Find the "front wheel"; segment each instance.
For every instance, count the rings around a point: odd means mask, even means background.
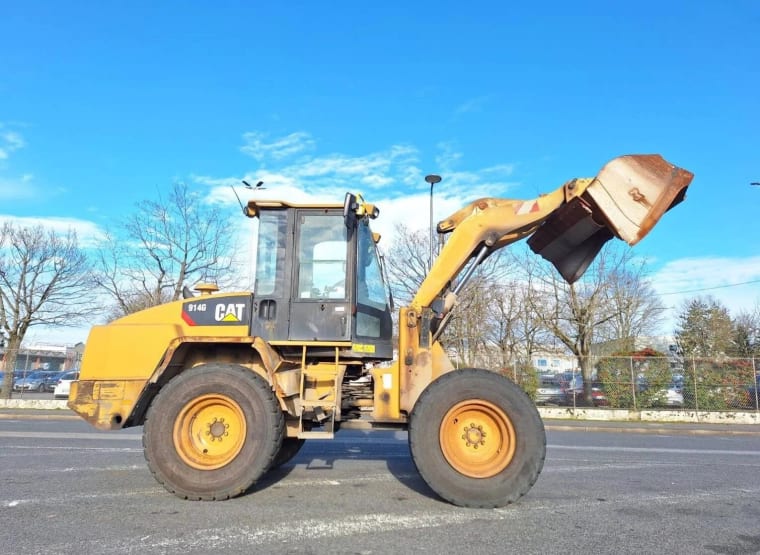
[[[252,371],[240,366],[221,364],[206,364],[187,370],[169,382],[152,402],[144,426],[143,443],[145,457],[154,476],[166,489],[182,498],[204,500],[220,500],[236,496],[247,490],[271,465],[280,448],[283,436],[284,420],[283,415],[268,383]]]
[[[431,383],[423,392],[416,403],[410,416],[409,437],[410,448],[415,465],[426,483],[442,498],[456,505],[469,507],[490,508],[503,506],[515,501],[527,492],[536,481],[542,469],[545,456],[545,434],[543,425],[535,405],[521,389],[504,376],[486,370],[466,369],[449,372]]]

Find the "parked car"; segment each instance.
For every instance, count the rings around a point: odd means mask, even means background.
[[[15,379],[13,386],[13,391],[32,391],[45,392],[45,380],[50,373],[46,371],[33,371],[33,372],[26,374],[26,376]]]
[[[560,376],[549,374],[539,375],[539,382],[536,394],[536,404],[546,404],[559,405],[565,403],[566,397]]]
[[[593,382],[591,392],[593,404],[596,407],[609,405],[609,400],[604,392],[602,382]]]
[[[683,407],[684,403],[682,388],[675,383],[671,383],[666,389],[662,389],[652,396],[652,402],[653,406],[679,407]]]
[[[63,371],[55,371],[57,372],[52,372],[45,377],[44,382],[44,389],[49,392],[53,392],[57,383],[59,379],[64,373]]]
[[[65,373],[59,378],[54,390],[53,394],[55,399],[64,398],[68,398],[70,391],[70,386],[72,382],[78,379],[79,371],[71,371]]]
[[[584,384],[582,375],[578,372],[566,371],[558,375],[564,394],[564,403],[568,405],[579,404],[583,405]]]
[[[756,374],[755,379],[755,384],[747,387],[744,391],[743,398],[741,402],[743,408],[749,408],[758,409],[760,404],[760,374]]]
[[[583,375],[578,372],[567,371],[560,374],[559,376],[563,386],[567,392],[573,392],[577,394],[583,393],[584,387]]]

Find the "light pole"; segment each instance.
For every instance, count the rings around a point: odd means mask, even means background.
[[[435,184],[440,182],[442,179],[439,175],[431,174],[425,177],[425,181],[430,184],[430,206],[429,210],[430,214],[429,243],[429,259],[428,270],[432,269],[434,251],[433,242],[434,233],[433,224],[433,188]]]

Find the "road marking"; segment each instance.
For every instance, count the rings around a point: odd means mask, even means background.
[[[710,455],[748,456],[760,456],[760,450],[695,449],[666,448],[652,447],[622,447],[567,445],[547,444],[547,450],[587,451],[633,453],[656,453],[679,454]],[[140,441],[143,437],[139,434],[109,434],[108,432],[90,433],[52,432],[30,432],[0,431],[0,438],[49,439],[91,439],[111,441]],[[328,454],[340,454],[357,444],[382,445],[396,445],[400,448],[406,448],[407,444],[405,440],[386,438],[376,438],[361,437],[342,440],[319,441],[324,447],[333,446],[336,451]],[[361,455],[363,453],[349,452],[346,457]],[[51,449],[54,447],[36,446],[42,449]],[[312,446],[312,441],[307,443]]]
[[[158,486],[156,488],[143,490],[134,490],[92,494],[72,494],[60,497],[52,497],[25,499],[15,499],[0,502],[0,507],[5,507],[10,508],[25,505],[57,505],[70,506],[72,502],[80,500],[87,500],[109,498],[119,498],[127,496],[142,496],[151,494],[158,495],[166,491]]]
[[[596,446],[564,445],[547,445],[547,450],[595,451],[602,452],[639,453],[656,453],[677,454],[710,455],[751,456],[760,456],[760,451],[748,450],[698,449],[665,448],[651,447],[618,447]]]
[[[3,449],[24,450],[54,451],[58,450],[73,451],[90,451],[111,453],[112,452],[142,452],[143,448],[95,447],[61,446],[40,446],[18,445],[3,445]],[[0,457],[3,458],[13,455],[3,454]]]
[[[361,515],[347,515],[336,518],[292,520],[287,523],[258,524],[254,526],[213,527],[183,533],[177,537],[162,537],[158,535],[149,535],[122,541],[114,541],[97,547],[103,553],[152,552],[172,553],[187,552],[237,552],[243,548],[247,552],[258,551],[254,548],[270,544],[303,546],[308,542],[324,539],[395,532],[403,530],[419,530],[460,525],[478,521],[504,522],[523,518],[529,513],[544,513],[548,511],[577,510],[579,500],[560,501],[553,499],[539,503],[535,497],[526,499],[518,505],[492,510],[481,510],[452,507],[448,510],[432,511],[428,510],[402,514],[382,513],[373,513]],[[606,501],[582,500],[592,506],[603,508],[637,505],[645,506],[696,503],[708,503],[724,499],[753,499],[760,490],[722,489],[716,492],[695,492],[671,495],[653,495],[643,492],[616,497],[613,503]]]
[[[108,432],[94,433],[49,432],[37,432],[3,431],[0,434],[0,438],[13,438],[56,439],[87,439],[120,440],[142,440],[141,434],[109,434]]]
[[[113,472],[138,470],[139,471],[147,470],[147,467],[144,463],[139,465],[131,465],[99,467],[87,467],[83,466],[56,468],[45,467],[44,469],[15,469],[13,475],[21,475],[30,474],[30,475],[39,474],[42,470],[45,474],[56,473],[76,473]]]

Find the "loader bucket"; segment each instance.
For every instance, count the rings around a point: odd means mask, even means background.
[[[581,277],[606,242],[616,236],[633,246],[648,234],[664,213],[684,199],[686,190],[693,177],[693,173],[670,164],[659,155],[629,155],[616,158],[605,165],[580,196],[574,197],[553,213],[529,239],[528,244],[532,250],[552,263],[569,284]]]

